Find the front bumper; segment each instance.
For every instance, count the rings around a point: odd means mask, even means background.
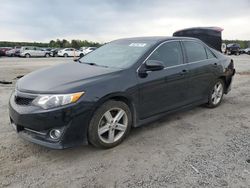
[[[15,96],[13,93],[9,102],[9,113],[11,124],[14,125],[19,136],[31,142],[51,148],[57,149],[61,149],[71,147],[78,145],[83,145],[88,143],[87,137],[88,125],[91,117],[93,106],[91,103],[81,102],[73,104],[58,108],[47,110],[42,109],[38,107],[30,105],[22,105],[16,104],[15,100]],[[62,136],[57,140],[53,140],[49,135],[49,131],[56,128],[62,130]]]

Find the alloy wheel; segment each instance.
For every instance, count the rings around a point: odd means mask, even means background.
[[[111,144],[119,140],[125,133],[127,129],[128,125],[128,116],[124,110],[120,108],[113,108],[105,112],[99,122],[98,127],[98,135],[100,139],[103,142],[109,144]]]
[[[213,105],[218,105],[216,104],[220,103],[221,100],[223,95],[223,86],[221,82],[217,82],[214,87],[213,92],[211,98],[211,102],[212,100]]]

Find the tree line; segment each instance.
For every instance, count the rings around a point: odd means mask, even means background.
[[[65,39],[59,40],[61,39],[56,39],[58,40],[52,40],[48,43],[34,42],[14,42],[4,41],[0,41],[0,47],[6,47],[25,46],[34,46],[41,47],[46,48],[44,47],[59,48],[68,48],[70,47],[78,49],[81,47],[87,46],[98,47],[102,45],[101,43],[84,40],[73,40],[69,41]],[[223,43],[229,44],[230,43],[236,43],[240,44],[241,48],[246,48],[250,47],[250,41],[244,40],[223,40]]]
[[[36,42],[14,42],[4,41],[0,41],[0,47],[7,47],[24,46],[35,46],[44,48],[48,47],[55,48],[68,48],[70,47],[78,49],[81,47],[88,46],[94,47],[98,47],[102,45],[101,43],[84,40],[73,40],[69,41],[65,39],[59,40],[61,39],[56,39],[58,40],[52,40],[48,43]]]

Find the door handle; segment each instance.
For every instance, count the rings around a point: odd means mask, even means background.
[[[180,73],[181,76],[182,74],[182,76],[188,73],[188,70],[187,69],[183,69]]]
[[[216,67],[219,65],[216,63],[214,63],[213,66]]]

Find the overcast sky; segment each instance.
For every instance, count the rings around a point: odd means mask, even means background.
[[[111,40],[124,37],[139,36],[171,36],[174,31],[184,28],[198,26],[218,26],[224,28],[223,35],[223,39],[243,39],[250,40],[250,0],[175,0],[170,1],[164,0],[0,0],[0,41],[36,41],[47,42],[53,39],[60,39],[65,38],[69,40],[74,39],[84,39],[101,42],[107,42]]]

